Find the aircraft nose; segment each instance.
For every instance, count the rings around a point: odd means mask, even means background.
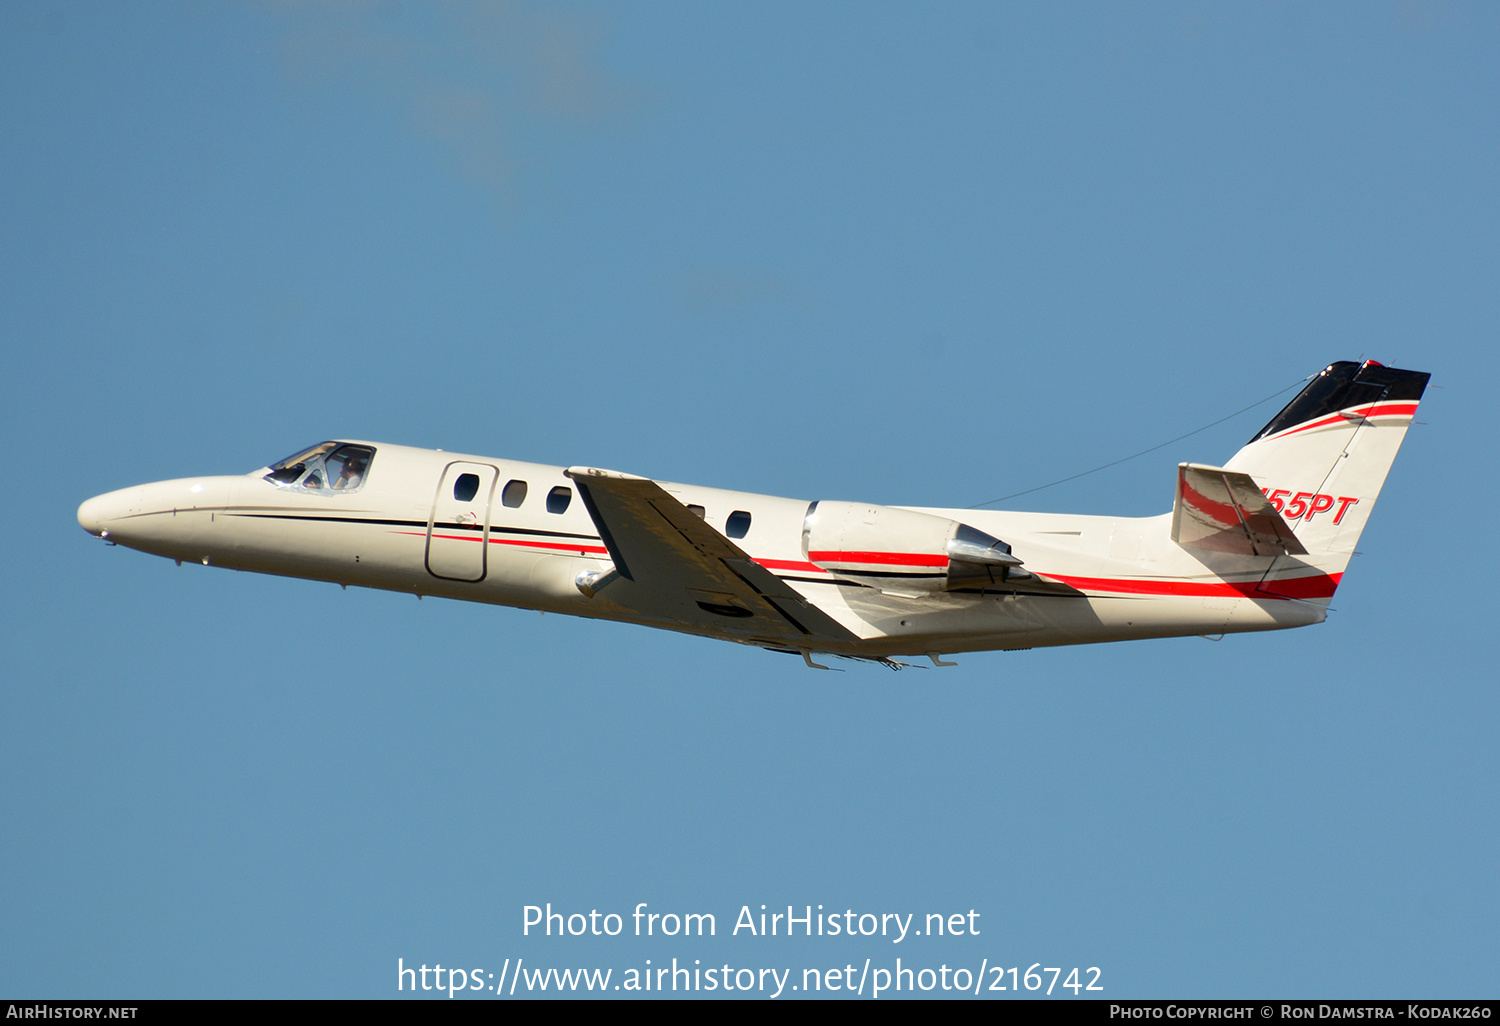
[[[131,513],[138,505],[141,488],[137,486],[107,493],[88,499],[78,507],[77,518],[82,529],[97,537],[108,537],[112,524]]]

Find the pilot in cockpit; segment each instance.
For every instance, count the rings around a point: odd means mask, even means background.
[[[265,478],[279,487],[313,491],[333,491],[352,492],[361,487],[374,455],[373,447],[328,441],[274,464]]]
[[[359,455],[352,455],[345,460],[339,476],[331,487],[337,490],[352,490],[358,487],[362,479],[365,466],[364,460]]]

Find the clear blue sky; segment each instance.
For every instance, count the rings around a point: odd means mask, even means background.
[[[623,969],[670,960],[800,968],[872,964],[1100,966],[1105,996],[1500,996],[1496,610],[1495,340],[1500,322],[1500,9],[1491,4],[611,4],[565,5],[45,4],[0,4],[0,421],[12,462],[0,503],[9,548],[0,620],[0,996],[394,996],[396,960],[499,970],[504,960]],[[324,437],[360,437],[794,496],[959,507],[1036,486],[1189,432],[1343,358],[1432,371],[1434,381],[1326,625],[1280,634],[965,656],[955,669],[814,673],[787,656],[617,625],[203,569],[99,544],[73,520],[84,497],[151,479],[247,471]],[[1122,466],[1016,500],[1014,508],[1147,515],[1167,510],[1178,460],[1223,461],[1272,414],[1275,403]],[[742,904],[885,913],[980,911],[980,937],[887,941],[726,937]],[[720,936],[705,941],[523,938],[523,905],[715,913]]]

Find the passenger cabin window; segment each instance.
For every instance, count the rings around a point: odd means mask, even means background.
[[[327,492],[346,493],[356,491],[363,485],[375,452],[372,447],[328,441],[283,459],[272,465],[265,478],[281,488],[318,493]]]
[[[455,500],[462,502],[469,502],[476,496],[481,481],[477,474],[463,473],[455,481],[453,493]]]
[[[571,489],[565,486],[558,486],[551,489],[548,495],[546,504],[547,512],[560,515],[566,511],[570,503],[572,495]]]
[[[731,513],[726,522],[726,533],[729,538],[736,539],[741,539],[746,536],[751,524],[751,513],[739,510]]]
[[[686,508],[700,519],[704,519],[706,515],[705,506],[693,504],[688,504]]]
[[[510,480],[502,491],[502,502],[505,507],[518,508],[522,505],[526,498],[528,490],[527,482],[520,480]]]

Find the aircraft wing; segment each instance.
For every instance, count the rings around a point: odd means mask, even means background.
[[[644,618],[750,643],[807,650],[829,642],[855,641],[856,636],[808,601],[650,479],[592,468],[574,467],[564,471],[574,481],[613,561],[615,572],[597,581],[597,594]]]
[[[1247,555],[1268,556],[1305,554],[1307,550],[1249,475],[1197,464],[1180,464],[1172,525],[1172,539],[1185,547]]]

